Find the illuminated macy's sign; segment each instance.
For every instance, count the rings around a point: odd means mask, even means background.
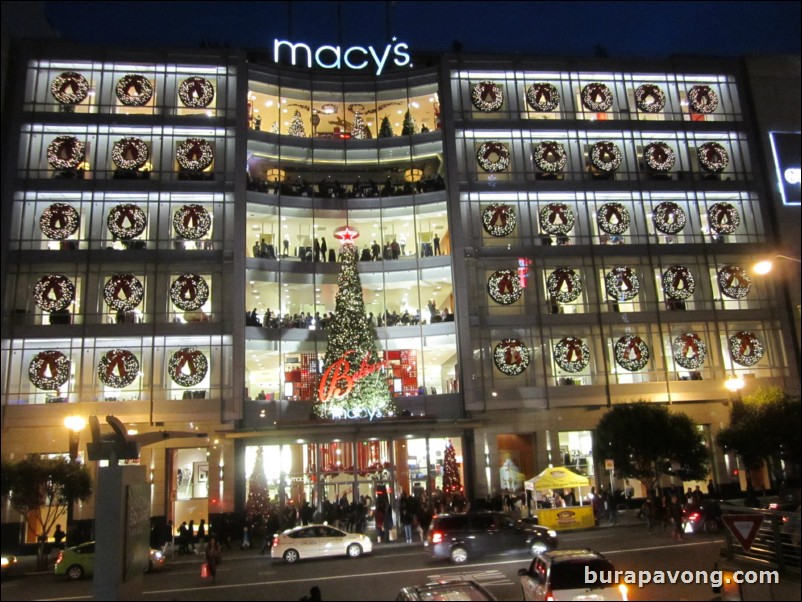
[[[394,65],[402,67],[410,64],[411,58],[408,52],[408,45],[394,38],[382,49],[376,49],[372,46],[352,46],[344,49],[340,46],[323,45],[314,50],[307,44],[275,39],[273,59],[275,63],[280,63],[283,56],[287,57],[291,65],[305,65],[310,69],[315,66],[325,69],[345,69],[362,70],[370,67],[376,70],[376,76],[380,75],[391,58]]]
[[[368,353],[362,358],[358,369],[351,373],[351,363],[347,358],[355,353],[355,350],[348,350],[325,370],[320,381],[318,392],[319,399],[323,402],[332,402],[345,397],[352,391],[356,383],[369,375],[386,368],[386,362],[382,360],[372,365],[369,361],[370,357]],[[365,418],[371,419],[380,418],[384,415],[381,409],[364,406],[345,408],[337,407],[335,403],[330,409],[332,418],[356,419]]]

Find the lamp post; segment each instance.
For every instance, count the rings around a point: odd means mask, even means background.
[[[78,453],[80,437],[80,433],[86,425],[86,419],[80,416],[72,415],[64,418],[64,426],[68,429],[69,435],[69,459],[71,464],[76,464],[78,459]],[[72,492],[68,490],[67,495],[67,506],[66,529],[68,536],[68,544],[73,542],[69,541],[71,537],[71,529],[73,521],[73,508],[74,502]]]
[[[725,386],[730,392],[733,400],[738,401],[742,398],[740,396],[740,392],[744,387],[745,383],[743,379],[738,377],[734,376],[725,381]]]

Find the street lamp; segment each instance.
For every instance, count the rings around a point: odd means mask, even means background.
[[[753,270],[756,273],[760,275],[766,275],[771,271],[773,267],[773,263],[771,259],[760,261],[754,265]],[[802,260],[788,256],[782,255],[775,255],[773,259],[783,259],[791,261],[797,263],[802,263]]]
[[[64,418],[64,426],[68,429],[69,435],[69,459],[71,464],[77,464],[80,435],[80,432],[85,428],[87,420],[81,416],[71,415]],[[73,520],[73,509],[74,501],[71,493],[68,489],[67,496],[67,506],[66,529],[69,539]]]

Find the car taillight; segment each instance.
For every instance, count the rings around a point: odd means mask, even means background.
[[[279,538],[278,536],[274,536],[272,545],[274,546],[272,547],[277,547],[279,544]]]
[[[622,597],[621,599],[624,601],[628,601],[627,590],[627,589],[626,585],[622,584],[621,583],[618,587]]]
[[[554,593],[549,590],[548,589],[545,593],[545,600],[549,602],[554,602],[555,599],[553,594]]]
[[[443,540],[443,534],[442,532],[434,531],[431,535],[431,542],[434,544],[441,543]]]
[[[56,559],[55,564],[60,564],[63,560],[63,551],[60,551]]]
[[[692,513],[688,516],[688,520],[694,522],[698,521],[700,517],[700,514],[698,513]]]

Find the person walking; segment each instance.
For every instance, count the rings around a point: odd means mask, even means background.
[[[673,526],[673,531],[672,536],[678,540],[683,540],[683,510],[682,506],[677,495],[672,495],[669,507],[670,516]]]
[[[436,255],[440,255],[441,253],[440,244],[440,240],[439,235],[435,234],[433,239],[434,247],[434,254]]]
[[[217,567],[221,559],[221,549],[215,536],[211,536],[205,550],[206,563],[208,567],[208,573],[211,579],[215,581]]]
[[[319,587],[314,586],[310,588],[309,594],[301,597],[299,600],[302,601],[322,601],[321,592]]]

